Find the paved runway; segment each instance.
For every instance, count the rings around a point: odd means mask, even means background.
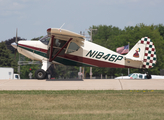
[[[134,80],[112,79],[96,79],[72,80],[40,80],[32,79],[34,80],[26,79],[22,79],[20,80],[0,80],[0,90],[164,90],[164,79],[159,79],[141,80]]]

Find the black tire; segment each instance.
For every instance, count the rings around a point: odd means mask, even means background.
[[[151,79],[152,78],[150,74],[148,74],[147,77],[147,79]]]
[[[35,74],[35,78],[38,79],[45,79],[46,77],[46,73],[43,69],[39,69],[37,70],[36,70]]]

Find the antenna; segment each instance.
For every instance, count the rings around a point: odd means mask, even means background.
[[[61,30],[65,23],[63,23],[63,24],[59,29],[61,33]]]

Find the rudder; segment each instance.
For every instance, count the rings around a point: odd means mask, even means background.
[[[150,38],[146,37],[145,37],[140,40],[141,44],[146,44],[144,57],[143,64],[142,68],[145,69],[151,68],[155,66],[157,60],[156,56],[157,58],[156,53],[155,46],[154,45]]]
[[[141,40],[139,40],[136,44],[129,52],[126,56],[126,59],[128,59],[136,61],[141,61],[142,63],[140,68],[144,69],[148,69],[154,67],[156,63],[157,59],[155,47],[153,43],[150,38],[146,37],[142,37],[144,38],[141,38]]]

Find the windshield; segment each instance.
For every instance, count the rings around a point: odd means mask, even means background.
[[[43,37],[39,40],[46,45],[48,45],[50,40],[50,37],[46,36]]]
[[[127,75],[130,77],[132,74]]]
[[[137,79],[138,77],[138,75],[137,74],[133,74],[131,77],[134,79]]]
[[[15,78],[18,79],[18,75],[15,75]]]

